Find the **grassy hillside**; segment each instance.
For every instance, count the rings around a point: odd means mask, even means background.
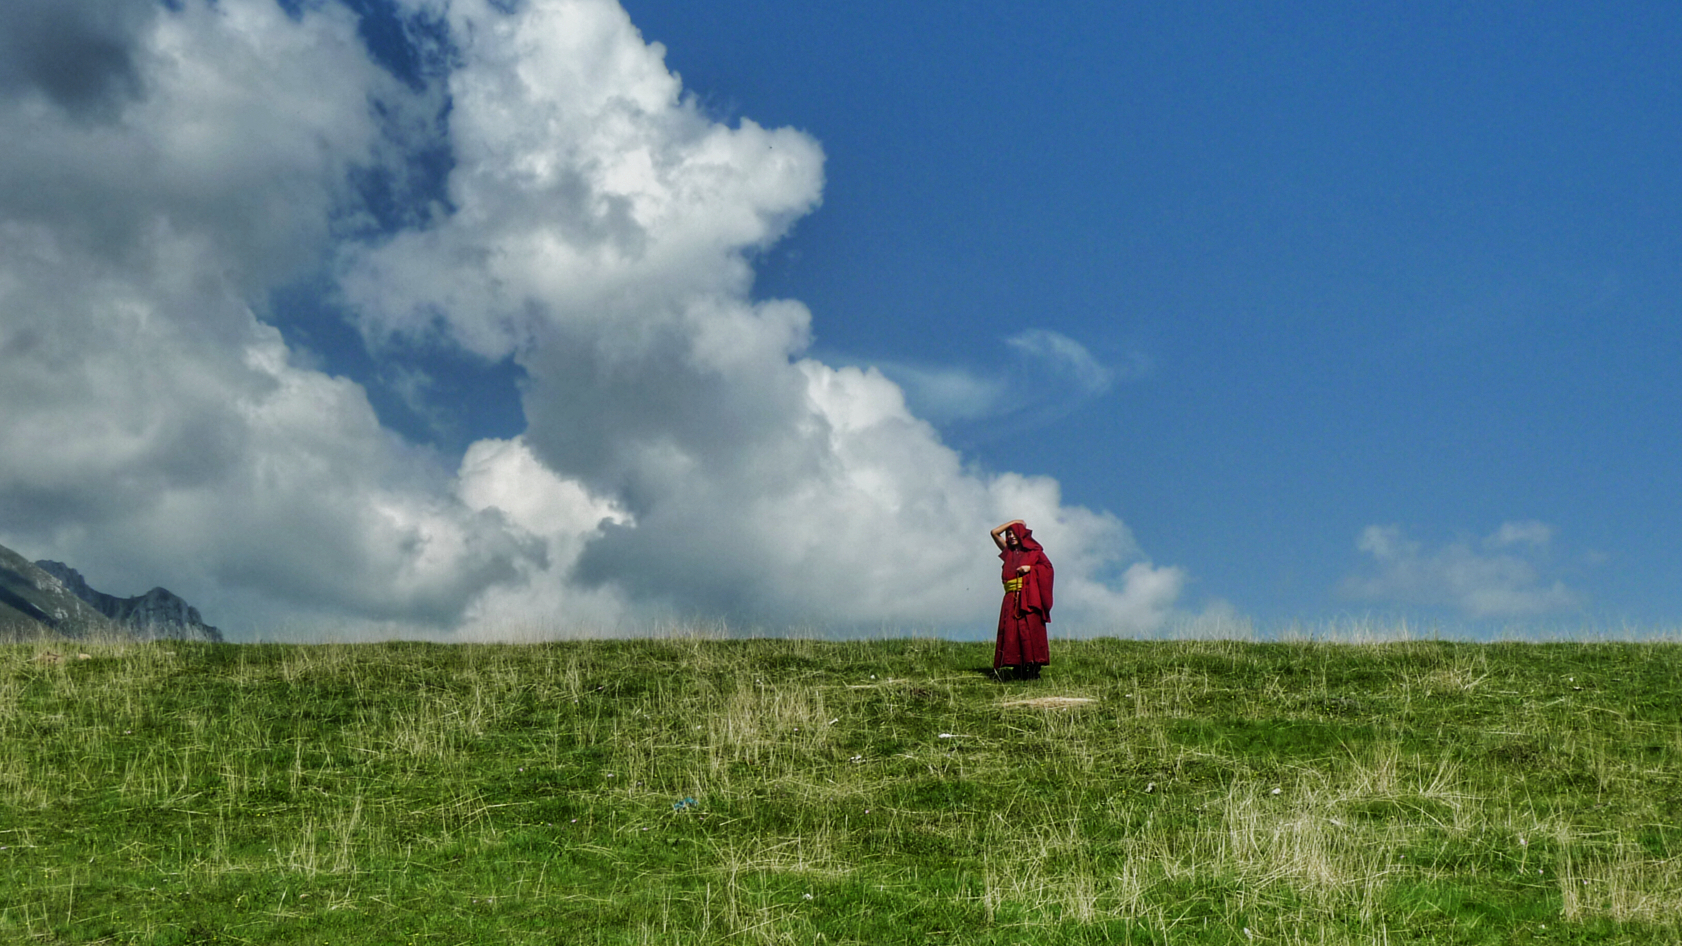
[[[0,941],[54,943],[967,943],[1645,943],[1682,941],[1682,648],[1654,644],[1267,644],[1101,641],[1054,644],[1054,663],[1038,684],[997,683],[985,673],[991,645],[930,642],[700,641],[676,640],[514,646],[109,644],[0,646]]]

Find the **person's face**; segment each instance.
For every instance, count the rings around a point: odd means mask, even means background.
[[[1014,530],[1006,530],[1004,537],[1007,547],[1014,548],[1019,547],[1019,541]]]

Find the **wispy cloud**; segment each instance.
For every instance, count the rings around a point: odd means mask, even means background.
[[[1537,549],[1546,549],[1552,541],[1553,533],[1552,527],[1537,521],[1531,520],[1504,523],[1493,533],[1484,539],[1484,548],[1495,549],[1517,546],[1525,546]]]
[[[1042,370],[1063,374],[1073,381],[1079,391],[1088,396],[1096,396],[1108,390],[1114,377],[1114,371],[1100,363],[1081,343],[1058,332],[1042,329],[1031,329],[1010,337],[1006,341],[1008,345],[1035,361]]]
[[[1508,521],[1477,543],[1461,539],[1433,549],[1406,537],[1398,525],[1372,525],[1361,531],[1356,548],[1372,557],[1375,570],[1345,579],[1341,590],[1351,598],[1402,605],[1450,608],[1472,618],[1522,617],[1570,609],[1581,605],[1581,596],[1560,581],[1544,575],[1553,529],[1538,521]]]
[[[937,424],[982,420],[1007,410],[1008,388],[1002,379],[959,366],[922,365],[893,361],[878,361],[871,364],[902,388],[909,406],[917,415]]]
[[[870,363],[904,389],[909,406],[921,417],[938,424],[955,424],[1024,415],[1039,420],[1062,416],[1109,391],[1116,383],[1140,379],[1153,372],[1151,358],[1135,351],[1114,364],[1099,360],[1086,346],[1071,337],[1049,329],[1034,328],[1001,339],[1002,357],[987,369],[951,364],[918,364],[899,361],[874,361]]]

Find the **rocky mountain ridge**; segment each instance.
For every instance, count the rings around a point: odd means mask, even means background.
[[[0,546],[0,639],[34,636],[45,633],[69,637],[82,637],[110,634],[146,639],[166,638],[222,642],[220,630],[205,623],[199,611],[166,589],[157,586],[144,594],[123,599],[91,588],[80,573],[66,564],[52,561],[31,562],[10,549]]]

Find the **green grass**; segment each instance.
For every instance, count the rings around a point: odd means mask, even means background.
[[[0,942],[400,944],[527,943],[1649,943],[1682,941],[1682,648],[1668,644],[1054,642],[1054,662],[1040,683],[999,683],[985,674],[990,643],[665,640],[511,646],[86,644],[0,646]],[[1091,699],[1062,709],[1010,704],[1048,695]]]

